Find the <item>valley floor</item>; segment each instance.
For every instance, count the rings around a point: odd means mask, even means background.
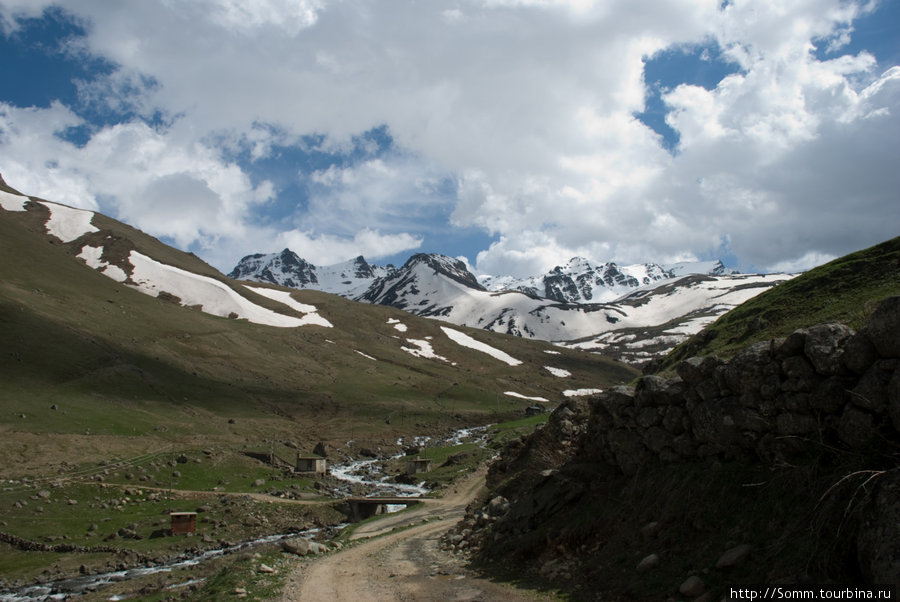
[[[363,599],[375,602],[404,600],[437,601],[499,600],[520,601],[557,600],[551,594],[519,589],[507,584],[497,583],[472,574],[460,557],[440,548],[440,537],[462,518],[466,506],[476,498],[484,483],[485,470],[483,468],[458,484],[440,499],[430,500],[421,506],[362,525],[356,529],[351,538],[359,542],[339,552],[311,561],[306,561],[293,571],[286,584],[282,602],[305,600],[355,601]]]

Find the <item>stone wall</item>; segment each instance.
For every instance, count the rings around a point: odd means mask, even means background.
[[[618,387],[590,399],[588,423],[581,437],[580,453],[602,459],[630,476],[648,461],[669,461],[717,456],[727,459],[754,457],[767,462],[790,462],[824,450],[880,453],[900,449],[900,306],[900,297],[892,297],[881,303],[864,328],[856,332],[841,324],[824,324],[796,331],[785,338],[752,345],[727,362],[712,356],[689,358],[676,367],[678,378],[668,379],[653,375],[642,376],[634,389]],[[578,410],[574,405],[563,405],[547,426],[557,431],[566,420],[566,415]]]
[[[541,576],[567,578],[570,570],[591,574],[593,564],[620,561],[621,551],[613,558],[583,560],[584,550],[601,550],[602,540],[577,540],[579,554],[558,551],[557,544],[541,546],[535,532],[550,541],[559,534],[541,530],[547,520],[592,504],[594,496],[615,496],[617,490],[604,490],[595,463],[606,464],[637,483],[643,466],[711,460],[735,461],[752,465],[822,467],[838,484],[848,472],[864,473],[865,483],[849,494],[860,520],[840,523],[849,544],[841,543],[840,561],[851,568],[837,576],[853,575],[854,582],[900,584],[900,350],[900,296],[882,302],[859,333],[835,323],[798,330],[785,338],[747,347],[728,362],[712,356],[687,359],[677,366],[677,377],[642,376],[634,388],[618,387],[590,398],[570,398],[556,409],[542,428],[507,445],[488,471],[490,503],[468,507],[466,517],[443,541],[447,548],[491,555],[506,554],[523,546],[537,556]],[[809,513],[818,511],[826,481],[809,488]],[[821,554],[823,550],[809,549],[808,555]],[[790,579],[807,578],[799,572]],[[761,516],[761,526],[771,521]],[[633,546],[646,544],[644,537]]]

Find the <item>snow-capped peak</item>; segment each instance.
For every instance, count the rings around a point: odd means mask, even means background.
[[[309,288],[351,297],[364,291],[377,278],[389,275],[393,269],[371,265],[361,256],[337,264],[326,266],[317,266],[301,258],[288,248],[276,254],[256,254],[245,256],[227,276],[237,279],[271,283],[298,289]]]
[[[582,257],[574,257],[562,266],[556,266],[544,275],[518,279],[506,277],[483,276],[480,282],[489,290],[495,291],[506,290],[515,290],[534,296],[546,298],[565,303],[587,303],[608,302],[640,286],[671,277],[670,272],[655,263],[620,266],[612,262],[598,264]]]

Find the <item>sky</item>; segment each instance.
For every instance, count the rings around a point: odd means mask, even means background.
[[[537,276],[575,256],[624,264],[718,259],[745,272],[800,271],[900,235],[900,0],[117,0],[0,0],[0,173],[8,184],[26,194],[105,213],[198,256],[227,274],[244,255],[290,249],[316,265],[331,265],[363,254],[371,263],[400,265],[414,252],[440,253],[465,259],[475,274]]]

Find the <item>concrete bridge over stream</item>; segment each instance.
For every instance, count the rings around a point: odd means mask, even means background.
[[[408,507],[414,505],[426,502],[425,498],[417,497],[405,497],[397,496],[389,497],[352,497],[346,499],[350,506],[351,515],[350,517],[353,522],[358,522],[377,514],[379,510],[383,511],[383,507],[389,505],[404,505]]]

